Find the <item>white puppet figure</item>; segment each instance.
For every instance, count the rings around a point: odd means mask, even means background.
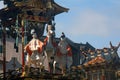
[[[45,39],[44,38],[44,42],[45,52],[46,52],[48,57],[48,61],[52,60],[51,59],[51,56],[52,58],[55,54],[56,47],[57,45],[54,38],[55,37],[55,33],[53,29],[53,26],[52,25],[48,25],[47,28],[47,35]]]
[[[47,35],[45,39],[44,40],[44,45],[45,51],[44,52],[47,56],[48,61],[50,70],[50,72],[53,72],[55,73],[55,65],[56,67],[55,63],[56,64],[55,62],[53,65],[50,65],[51,61],[51,57],[53,57],[54,59],[55,56],[57,44],[54,38],[55,38],[55,32],[53,28],[54,28],[54,26],[49,24],[47,27]],[[54,67],[54,69],[51,68]],[[52,70],[53,70],[54,71],[52,71]]]
[[[64,71],[69,70],[71,65],[72,65],[72,61],[73,63],[72,58],[72,50],[69,44],[67,43],[66,38],[64,34],[65,33],[62,33],[61,40],[58,44],[57,54],[56,59],[59,64],[61,69],[62,69],[62,72],[64,75]]]
[[[31,30],[32,37],[33,37],[31,41],[26,45],[24,49],[27,53],[26,62],[27,60],[27,64],[30,68],[30,66],[34,67],[38,67],[42,65],[44,66],[45,60],[46,56],[45,58],[45,54],[43,57],[43,49],[44,51],[43,46],[44,45],[43,42],[42,42],[38,39],[37,38],[37,34],[36,36],[35,30]],[[45,66],[47,66],[46,69],[47,70],[48,70],[48,66],[46,64]]]

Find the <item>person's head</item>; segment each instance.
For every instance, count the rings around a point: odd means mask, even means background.
[[[32,34],[33,39],[34,38],[37,38],[37,36],[35,32],[34,34]]]
[[[55,33],[53,29],[52,30],[52,25],[48,25],[47,28],[47,35],[50,36],[55,36]]]
[[[52,25],[48,25],[47,30],[49,30],[47,31],[52,30]]]
[[[49,58],[52,60],[54,60],[54,57],[52,56]]]
[[[65,38],[65,35],[63,31],[62,34],[60,38],[62,40],[66,39]]]
[[[37,38],[37,35],[34,29],[32,29],[31,32],[31,34],[33,38]]]
[[[62,32],[62,35],[64,35],[64,32]]]

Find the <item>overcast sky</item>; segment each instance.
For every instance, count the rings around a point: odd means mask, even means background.
[[[73,41],[77,43],[86,43],[86,42],[90,43],[93,47],[97,48],[101,48],[100,49],[105,47],[109,47],[109,42],[112,41],[113,45],[118,45],[118,44],[120,41],[120,0],[53,0],[57,3],[62,6],[71,9],[67,12],[69,13],[64,13],[60,14],[55,17],[56,27],[56,37],[60,37],[62,31],[63,32],[64,32],[68,38],[69,38]],[[3,6],[1,3],[0,6],[4,7]]]

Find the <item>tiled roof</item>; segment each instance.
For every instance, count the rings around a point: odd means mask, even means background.
[[[84,66],[88,66],[93,65],[104,63],[106,60],[100,56],[98,56],[93,59],[85,63]]]
[[[89,52],[86,53],[86,60],[84,64],[84,66],[88,66],[100,64],[99,65],[102,63],[103,63],[107,64],[105,63],[110,64],[112,63],[114,65],[118,64],[119,62],[120,64],[120,59],[117,52],[117,49],[113,50],[112,48],[105,48],[101,49],[96,49],[95,51]]]

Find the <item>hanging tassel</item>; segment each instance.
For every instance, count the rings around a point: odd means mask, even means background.
[[[18,33],[16,33],[17,35],[14,45],[14,47],[16,50],[16,52],[18,52],[18,48],[19,40]]]
[[[18,54],[19,50],[19,49],[20,48],[16,47],[16,51]]]
[[[28,44],[27,43],[27,36],[24,36],[24,45]]]
[[[28,44],[27,43],[27,32],[26,27],[27,29],[28,22],[25,20],[24,24],[25,22],[25,29],[24,40],[24,45]]]
[[[14,44],[14,49],[16,49],[16,41]]]
[[[17,35],[16,42],[16,52],[18,52],[18,49],[19,39]]]
[[[2,53],[2,27],[0,27],[0,53]]]
[[[1,44],[0,47],[0,53],[4,52],[2,50],[2,48],[3,48]]]
[[[19,42],[19,38],[18,33],[19,32],[18,29],[18,17],[17,15],[16,22],[16,30],[17,28],[16,33],[17,34],[15,43],[16,45],[15,46],[16,52],[18,52],[18,48],[19,44],[18,46]]]
[[[19,43],[18,38],[18,37],[17,35],[15,41],[14,46],[14,50],[15,48],[17,53],[19,51],[17,50],[18,48],[18,41]],[[17,34],[16,32],[15,34]]]
[[[0,39],[2,39],[2,27],[0,25]]]

